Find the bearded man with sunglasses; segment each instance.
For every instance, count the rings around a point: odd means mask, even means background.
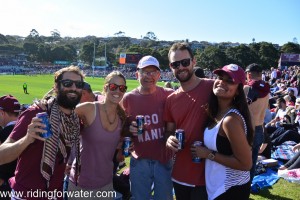
[[[74,110],[75,106],[79,103],[84,83],[83,80],[84,76],[78,67],[70,66],[55,72],[54,82],[54,89],[56,93],[56,97],[50,97],[45,104],[49,118],[49,122],[51,125],[52,136],[47,139],[43,138],[38,134],[48,132],[42,128],[46,127],[39,118],[35,117],[37,113],[46,112],[41,108],[36,106],[29,108],[21,114],[10,136],[0,147],[0,164],[7,163],[12,161],[18,159],[15,174],[9,181],[14,192],[11,194],[16,195],[11,199],[48,199],[47,195],[40,193],[45,192],[52,195],[57,194],[62,191],[64,172],[66,166],[66,162],[69,157],[71,146],[76,146],[76,156],[78,161],[76,170],[80,170],[79,145],[79,138],[80,128],[79,119]],[[23,192],[23,196],[17,196],[15,192]],[[60,196],[56,199],[63,199]]]
[[[176,200],[182,200],[207,199],[207,194],[205,185],[204,160],[199,163],[194,163],[192,160],[192,154],[190,148],[195,141],[199,141],[203,142],[204,130],[207,119],[207,115],[205,109],[209,101],[212,92],[213,80],[195,77],[194,68],[196,64],[196,60],[191,49],[187,43],[174,43],[170,49],[168,55],[170,64],[169,65],[173,73],[180,83],[181,86],[167,98],[164,113],[164,119],[166,123],[166,133],[170,135],[167,140],[166,146],[175,153],[175,160],[172,173],[172,179],[176,197]],[[178,150],[179,142],[174,135],[176,129],[183,129],[185,133],[184,149]]]
[[[124,95],[122,102],[125,111],[129,116],[129,121],[131,122],[130,131],[133,135],[134,150],[132,153],[130,163],[130,175],[132,198],[138,200],[151,199],[151,187],[154,183],[154,200],[169,200],[173,199],[172,190],[171,171],[172,167],[171,156],[171,151],[167,152],[165,144],[163,113],[166,97],[174,91],[171,89],[157,86],[157,82],[160,77],[160,69],[158,60],[151,56],[144,56],[139,62],[137,67],[136,76],[140,84],[139,86],[128,93]],[[142,134],[137,135],[136,118],[137,115],[143,115],[145,120],[144,130]]]

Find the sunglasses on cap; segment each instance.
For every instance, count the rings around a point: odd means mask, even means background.
[[[186,58],[188,59],[183,59],[179,61],[177,61],[170,63],[170,65],[173,69],[177,69],[180,65],[180,64],[184,67],[186,67],[190,65],[191,58]]]
[[[63,86],[64,87],[69,88],[73,86],[74,83],[76,87],[76,88],[81,89],[84,87],[84,82],[82,81],[75,81],[67,79],[63,80],[60,80],[60,82]]]
[[[125,85],[118,85],[114,83],[109,83],[108,86],[110,91],[114,91],[118,89],[116,88],[119,88],[120,92],[125,93],[127,90],[127,86]]]
[[[228,79],[221,76],[217,76],[217,80],[221,80],[227,83],[228,84],[234,84],[234,83],[233,79]]]

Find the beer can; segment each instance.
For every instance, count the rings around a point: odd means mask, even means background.
[[[48,114],[45,112],[41,112],[43,113],[39,113],[35,116],[37,117],[41,119],[42,119],[42,123],[46,125],[47,126],[43,129],[46,130],[48,131],[45,133],[41,133],[39,134],[41,137],[46,139],[52,136],[51,126],[49,120]]]
[[[123,154],[126,158],[127,157],[130,155],[129,148],[131,144],[131,138],[129,137],[124,137],[123,144]]]
[[[142,134],[144,130],[143,129],[144,124],[145,120],[144,122],[144,116],[142,115],[137,115],[136,118],[136,120],[138,131],[137,133],[140,134]]]
[[[200,163],[201,162],[201,158],[196,156],[193,156],[192,158],[192,162],[196,163]],[[198,146],[202,146],[202,142],[200,141],[194,141],[194,143],[192,144],[194,147]]]
[[[175,132],[175,136],[179,142],[179,146],[178,149],[180,150],[184,149],[185,134],[184,130],[182,129],[177,129]]]

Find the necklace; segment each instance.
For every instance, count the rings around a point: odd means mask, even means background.
[[[114,124],[116,120],[117,116],[117,115],[115,112],[115,116],[113,121],[112,122],[109,120],[109,116],[106,108],[106,104],[103,104],[105,113],[106,115],[106,117],[110,125]]]

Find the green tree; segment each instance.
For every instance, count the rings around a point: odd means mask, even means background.
[[[93,61],[94,47],[94,43],[88,42],[86,42],[83,46],[80,52],[80,59],[89,64],[90,65],[91,65]]]
[[[55,30],[51,31],[52,42],[57,41],[59,41],[61,38],[60,33],[57,29],[53,29]]]
[[[226,64],[226,56],[224,52],[219,48],[214,46],[210,46],[210,47],[205,48],[203,52],[201,53],[197,62],[197,65],[201,67],[202,68],[207,68],[211,70],[222,67],[223,66]]]
[[[285,44],[281,47],[280,52],[283,53],[290,53],[299,54],[300,52],[300,48],[299,44],[291,43],[293,42],[289,42]]]
[[[51,60],[52,62],[56,60],[70,61],[74,61],[74,59],[76,56],[76,50],[74,53],[74,49],[72,47],[68,46],[64,46],[58,45],[60,46],[55,46],[55,47],[51,49]]]
[[[150,32],[147,32],[145,36],[144,35],[143,39],[150,40],[156,40],[154,41],[158,40],[158,39],[154,32],[148,31]]]
[[[37,59],[38,61],[43,62],[47,62],[51,61],[51,47],[49,45],[45,44],[41,44],[38,46]]]
[[[9,42],[6,37],[2,34],[0,34],[0,44],[9,44]]]
[[[279,54],[278,50],[274,47],[272,43],[262,42],[260,44],[259,54],[260,63],[262,64],[263,68],[270,69],[270,67],[277,65],[278,57],[279,59]]]
[[[231,47],[226,49],[225,53],[227,57],[227,60],[228,64],[231,63],[237,64],[243,68],[252,63],[257,62],[257,56],[255,52],[251,51],[250,47],[247,46],[243,44],[240,45],[236,47]]]
[[[23,47],[24,50],[26,54],[28,54],[30,62],[31,61],[36,61],[38,52],[38,43],[32,42],[24,42]]]

